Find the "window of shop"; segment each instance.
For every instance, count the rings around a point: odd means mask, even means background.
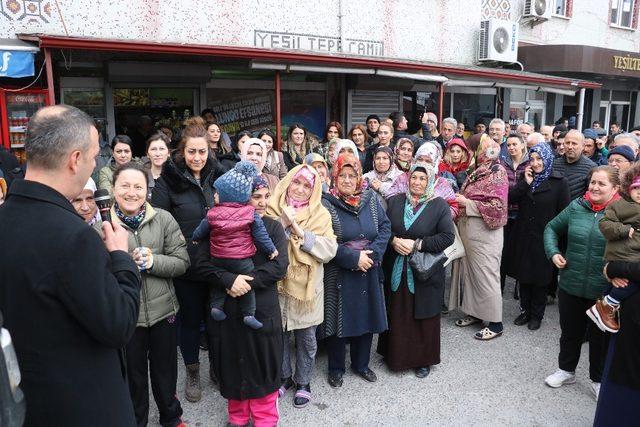
[[[106,101],[103,78],[89,78],[61,77],[61,85],[60,102],[64,104],[75,106],[86,113],[94,119],[101,138],[106,141],[108,140],[107,130]]]
[[[241,130],[258,131],[265,128],[269,128],[275,131],[276,116],[275,111],[275,95],[272,76],[271,81],[224,79],[216,78],[207,84],[206,93],[206,107],[212,109],[223,130],[232,136]],[[281,94],[281,119],[283,136],[285,135],[289,124],[296,123],[301,123],[313,134],[321,138],[327,121],[326,109],[326,84],[322,82],[301,81],[297,78],[283,80]]]
[[[539,130],[541,126],[545,124],[545,107],[546,93],[521,89],[511,89],[509,113],[509,122],[513,127],[526,122],[533,124],[535,129]]]
[[[495,116],[495,96],[488,94],[453,93],[453,103],[451,116],[459,122],[464,123],[466,130],[473,129],[476,121],[481,119],[488,124]]]
[[[634,11],[634,0],[611,0],[611,8],[610,21],[611,25],[626,28],[632,28],[633,19]]]

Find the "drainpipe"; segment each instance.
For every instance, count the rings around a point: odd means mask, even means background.
[[[281,131],[282,127],[281,116],[281,90],[280,71],[276,71],[274,80],[275,86],[274,88],[275,92],[275,114],[276,132],[274,144],[276,150],[281,150],[282,146],[281,139]]]
[[[585,88],[581,88],[579,93],[578,108],[577,116],[576,121],[576,126],[577,130],[581,132],[582,130],[583,123],[584,109],[584,105],[585,93],[586,89]]]

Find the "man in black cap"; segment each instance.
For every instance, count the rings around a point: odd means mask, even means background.
[[[377,140],[377,134],[380,123],[380,119],[378,115],[374,114],[367,115],[366,122],[367,132],[371,140],[371,143],[375,143]]]

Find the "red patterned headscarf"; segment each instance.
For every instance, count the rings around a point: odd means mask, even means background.
[[[344,153],[339,155],[333,167],[332,174],[332,186],[329,192],[334,196],[342,200],[349,205],[355,207],[359,207],[361,194],[364,189],[364,181],[362,177],[362,168],[359,159],[350,153]],[[351,167],[357,175],[356,188],[355,192],[351,195],[344,195],[339,192],[336,184],[337,182],[337,178],[345,167]]]

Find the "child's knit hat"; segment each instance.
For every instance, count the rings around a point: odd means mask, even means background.
[[[240,161],[230,170],[218,178],[213,185],[217,192],[220,203],[230,202],[241,203],[247,203],[251,196],[254,177],[258,175],[257,169],[253,163],[245,161]]]

